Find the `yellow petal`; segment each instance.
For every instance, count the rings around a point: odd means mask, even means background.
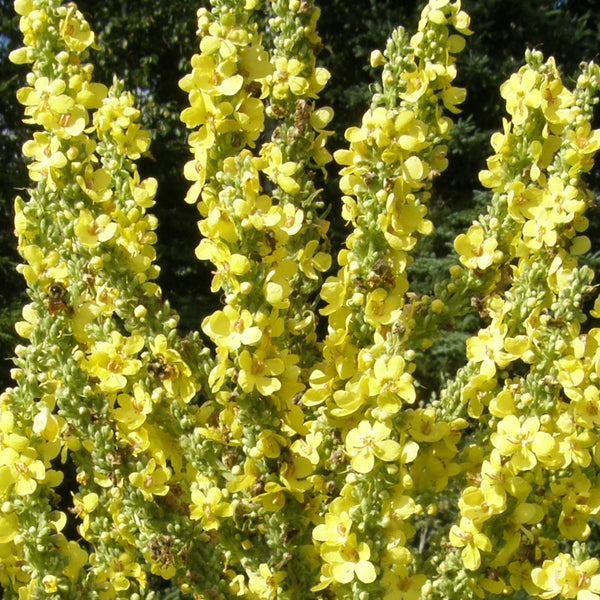
[[[549,454],[554,450],[556,446],[556,442],[553,437],[553,436],[548,433],[543,432],[539,432],[535,434],[534,439],[532,445],[532,449],[535,454],[539,456],[545,456]]]
[[[408,179],[417,181],[423,178],[425,173],[425,169],[423,164],[420,159],[416,156],[411,156],[403,163],[403,175]]]
[[[481,563],[481,559],[479,550],[475,546],[468,544],[463,550],[461,554],[464,566],[468,569],[473,571],[478,569]]]
[[[372,583],[376,578],[376,571],[374,565],[370,562],[366,560],[361,560],[356,564],[355,571],[358,579],[364,583]]]

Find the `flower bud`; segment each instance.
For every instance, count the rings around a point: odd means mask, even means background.
[[[377,68],[383,65],[385,61],[385,58],[383,54],[380,50],[373,50],[370,55],[370,63],[372,68]]]
[[[141,319],[145,318],[147,314],[147,309],[146,307],[142,305],[138,305],[134,310],[134,314],[136,318]]]

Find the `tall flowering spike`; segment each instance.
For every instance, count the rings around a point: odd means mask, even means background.
[[[272,17],[268,23],[275,33],[272,59],[273,71],[266,81],[271,94],[267,114],[272,120],[273,134],[260,149],[261,163],[258,167],[274,185],[272,195],[282,209],[287,236],[282,237],[281,244],[287,254],[298,266],[290,282],[289,307],[286,313],[294,348],[301,360],[301,366],[312,366],[316,359],[315,315],[308,307],[313,304],[313,298],[321,285],[321,274],[329,269],[331,262],[326,236],[329,224],[322,216],[323,204],[315,185],[313,169],[318,168],[325,174],[325,166],[333,159],[326,148],[327,139],[333,132],[326,129],[333,116],[332,108],[317,106],[318,95],[329,79],[328,70],[316,66],[315,55],[322,43],[315,29],[321,11],[311,2],[290,3],[285,1],[273,1],[271,5]]]
[[[410,254],[420,235],[431,233],[432,223],[425,218],[432,180],[447,166],[445,141],[453,123],[444,113],[444,105],[456,110],[450,99],[460,100],[465,91],[451,86],[456,74],[453,55],[446,48],[461,50],[465,39],[458,34],[450,35],[451,25],[468,34],[468,20],[458,3],[436,2],[424,8],[418,31],[411,39],[401,27],[393,33],[385,54],[374,52],[371,59],[374,65],[383,66],[382,84],[374,95],[371,107],[364,116],[361,127],[352,127],[345,133],[351,148],[335,152],[336,160],[342,165],[340,186],[343,193],[343,216],[354,226],[338,259],[343,269],[325,283],[321,295],[327,305],[321,312],[329,317],[331,331],[326,343],[342,355],[335,367],[341,379],[347,379],[343,372],[351,372],[357,348],[373,342],[376,335],[384,338],[391,332],[406,334],[408,322],[392,327],[402,313],[408,288],[406,268],[410,261]]]
[[[188,93],[190,106],[182,112],[181,119],[193,132],[189,137],[189,144],[194,158],[185,165],[184,175],[192,183],[185,200],[193,204],[200,199],[206,182],[211,180],[220,169],[221,162],[228,156],[234,156],[247,146],[253,148],[264,129],[264,80],[273,70],[267,53],[261,43],[261,38],[253,21],[253,16],[259,2],[247,2],[247,7],[226,2],[215,2],[212,14],[205,8],[198,9],[198,34],[201,39],[200,51],[191,58],[192,72],[180,80],[180,87]],[[207,217],[210,211],[210,206],[203,197],[198,206],[202,216]]]
[[[588,520],[600,510],[600,497],[597,486],[599,463],[593,449],[597,445],[596,418],[598,399],[596,372],[598,328],[585,328],[584,300],[594,293],[590,268],[580,265],[577,257],[589,250],[586,213],[590,194],[582,177],[592,169],[600,132],[591,128],[592,107],[599,84],[599,67],[585,64],[573,90],[566,88],[552,58],[545,62],[539,52],[529,52],[526,64],[500,88],[511,120],[505,120],[503,132],[492,135],[493,154],[479,179],[494,192],[491,209],[454,241],[462,264],[467,271],[485,276],[486,271],[501,270],[501,274],[490,279],[480,309],[488,324],[467,342],[467,364],[450,384],[441,400],[446,409],[479,420],[478,453],[467,458],[469,472],[477,474],[463,490],[459,501],[460,521],[450,528],[449,541],[457,550],[439,561],[442,575],[432,590],[431,598],[464,597],[466,588],[510,595],[522,591],[544,599],[555,595],[595,597],[597,587],[591,582],[597,566],[577,541],[586,541],[592,532]],[[589,573],[576,584],[566,583],[569,577],[577,579],[580,568]],[[458,572],[462,573],[461,587],[454,584]],[[494,569],[493,582],[489,576],[489,567]]]
[[[185,172],[193,182],[187,200],[199,200],[201,241],[195,255],[215,264],[212,291],[223,291],[225,306],[203,320],[202,328],[216,346],[216,362],[208,378],[213,400],[204,406],[204,419],[188,443],[196,450],[190,458],[196,468],[192,516],[206,532],[219,529],[219,545],[232,557],[226,579],[234,596],[241,588],[261,597],[287,597],[307,593],[315,579],[310,554],[303,549],[310,547],[311,491],[315,466],[307,456],[300,436],[309,432],[298,400],[307,383],[309,369],[317,359],[316,318],[311,307],[321,281],[321,273],[330,267],[330,257],[322,248],[328,225],[321,217],[322,206],[311,169],[322,168],[331,158],[325,148],[332,111],[314,104],[328,77],[326,70],[316,67],[314,52],[320,41],[315,29],[319,12],[311,2],[290,3],[277,1],[266,6],[274,49],[271,55],[263,48],[256,17],[256,2],[242,8],[238,2],[214,2],[212,11],[199,10],[200,53],[192,58],[193,71],[180,84],[189,94],[191,107],[182,112],[182,118],[193,131],[188,139],[195,157]],[[207,518],[206,505],[215,518]],[[240,557],[240,542],[245,551]]]
[[[31,597],[60,593],[63,598],[97,597],[128,597],[145,589],[149,570],[170,577],[176,566],[147,550],[165,537],[161,523],[171,511],[163,500],[182,466],[176,446],[181,431],[180,412],[196,395],[200,380],[183,358],[175,327],[177,319],[160,297],[154,251],[156,219],[145,211],[153,205],[157,180],[141,179],[134,162],[149,148],[150,135],[141,128],[133,97],[117,81],[110,89],[92,80],[93,65],[84,62],[95,37],[74,4],[63,5],[53,0],[15,2],[26,46],[11,53],[16,63],[33,62],[32,70],[17,97],[25,107],[25,121],[38,129],[23,147],[33,184],[28,200],[16,199],[15,226],[24,263],[19,267],[28,284],[30,300],[16,331],[29,342],[16,348],[15,387],[3,393],[0,403],[3,522],[2,583],[8,594]],[[63,474],[53,470],[68,461],[76,467],[76,481],[67,482],[73,493],[72,507],[54,492]],[[61,533],[70,520],[86,543],[69,540]],[[167,536],[163,543],[178,549],[184,542]],[[187,345],[201,351],[192,338]]]
[[[445,487],[455,450],[451,441],[451,425],[439,421],[434,409],[408,409],[416,399],[416,387],[412,377],[414,353],[406,343],[414,323],[406,299],[409,286],[406,270],[419,237],[431,233],[432,225],[425,217],[433,179],[446,168],[446,141],[453,123],[444,111],[457,112],[456,105],[464,99],[464,90],[451,85],[456,75],[454,54],[462,50],[470,21],[458,2],[438,1],[429,3],[423,10],[417,33],[411,38],[402,27],[392,34],[385,52],[373,52],[372,65],[383,67],[382,81],[360,126],[345,131],[350,147],[333,154],[342,167],[343,215],[353,228],[339,257],[340,271],[325,282],[320,296],[327,303],[321,313],[329,317],[329,332],[324,344],[324,359],[311,374],[311,387],[304,396],[304,404],[323,407],[314,429],[330,441],[323,449],[322,460],[331,468],[339,495],[330,497],[324,524],[314,528],[313,536],[321,561],[320,582],[312,590],[331,589],[332,593],[345,597],[367,592],[371,598],[390,598],[404,588],[417,595],[425,580],[407,543],[416,531],[410,523],[431,501],[420,497],[423,481],[418,474],[436,467],[445,475],[439,479],[440,490]],[[323,529],[329,523],[341,522],[344,526]]]

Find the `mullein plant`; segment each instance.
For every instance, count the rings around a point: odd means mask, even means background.
[[[418,237],[432,233],[433,225],[426,217],[433,180],[447,167],[447,142],[453,123],[449,115],[458,112],[456,106],[465,98],[465,90],[452,85],[456,75],[455,55],[464,48],[470,20],[458,3],[432,2],[425,8],[413,37],[401,28],[393,32],[384,53],[372,53],[372,66],[383,68],[382,79],[360,126],[346,130],[349,149],[336,151],[335,158],[342,165],[340,187],[343,193],[343,215],[354,228],[339,256],[340,271],[324,283],[321,295],[326,304],[320,312],[328,317],[328,334],[323,343],[323,359],[311,373],[311,388],[306,392],[304,402],[317,408],[316,428],[331,442],[323,446],[322,463],[335,485],[327,487],[325,522],[314,527],[313,536],[321,560],[320,581],[313,591],[327,590],[338,598],[396,598],[418,594],[427,576],[418,568],[410,541],[417,531],[411,522],[433,506],[419,503],[420,485],[437,486],[436,493],[444,492],[444,473],[456,451],[454,438],[464,423],[443,422],[430,410],[415,406],[418,386],[413,377],[415,353],[409,342],[413,321],[407,270]],[[444,304],[434,300],[433,311],[442,311]]]
[[[30,300],[16,329],[26,342],[15,350],[14,386],[0,397],[0,579],[6,598],[156,598],[151,579],[164,578],[191,598],[281,598],[387,600],[516,597],[599,599],[600,567],[585,543],[600,507],[599,465],[598,329],[586,327],[586,312],[600,318],[591,271],[577,259],[589,249],[585,212],[592,201],[584,181],[600,143],[600,133],[590,127],[599,74],[596,65],[585,65],[573,91],[565,86],[553,61],[531,51],[524,67],[500,88],[509,116],[491,141],[495,152],[479,179],[494,194],[488,211],[456,239],[457,263],[430,296],[411,293],[407,270],[418,239],[433,230],[426,208],[437,176],[447,168],[447,142],[465,90],[455,86],[456,58],[471,31],[459,0],[429,0],[413,36],[399,27],[384,50],[370,56],[383,75],[361,124],[346,131],[349,148],[332,153],[341,168],[342,213],[351,228],[334,274],[322,281],[332,264],[319,182],[333,158],[326,146],[333,111],[317,101],[330,73],[317,65],[319,10],[311,0],[215,0],[198,11],[199,49],[180,85],[190,99],[180,118],[190,130],[187,203],[197,204],[201,237],[196,256],[213,264],[212,291],[221,294],[223,307],[201,320],[207,348],[197,332],[180,337],[175,314],[161,297],[154,249],[156,220],[150,213],[157,187],[155,178],[141,179],[135,163],[151,144],[132,96],[118,80],[109,88],[93,81],[88,56],[95,37],[76,6],[52,0],[15,0],[25,44],[10,59],[33,67],[17,96],[36,131],[23,148],[32,182],[27,200],[17,197],[15,225]],[[421,389],[414,375],[418,353],[427,351],[454,317],[477,310],[485,325],[467,341],[467,362],[438,393]],[[319,319],[326,319],[327,334],[319,340]]]
[[[204,378],[201,367],[192,369],[203,352],[193,337],[183,343],[176,331],[177,318],[160,296],[154,250],[156,219],[145,211],[153,205],[157,184],[154,178],[141,179],[134,162],[149,148],[150,134],[142,129],[132,95],[117,81],[109,88],[93,81],[93,66],[84,61],[95,37],[74,4],[26,1],[15,3],[26,46],[11,53],[12,61],[33,64],[25,86],[17,92],[28,122],[37,127],[32,139],[24,143],[32,184],[27,201],[17,197],[15,224],[30,301],[16,330],[28,343],[17,348],[13,377],[17,385],[1,396],[2,582],[6,597],[33,598],[131,598],[145,590],[145,581],[152,571],[168,577],[174,568],[168,552],[176,552],[172,531],[180,530],[177,489],[182,465],[176,444],[186,424],[179,411],[196,396]],[[75,475],[62,499],[57,491],[65,464]],[[75,518],[78,522],[76,540],[65,536]],[[161,526],[171,522],[169,532]]]
[[[477,307],[488,324],[467,341],[467,363],[441,394],[441,409],[479,424],[464,454],[470,469],[459,499],[457,517],[449,532],[449,542],[460,551],[443,558],[437,567],[442,576],[429,587],[426,596],[438,598],[515,594],[524,597],[598,598],[600,594],[600,564],[585,545],[592,532],[590,522],[600,511],[598,420],[598,328],[586,326],[586,312],[597,318],[600,305],[592,285],[593,272],[577,258],[589,250],[591,241],[583,234],[589,224],[584,214],[593,199],[582,177],[593,168],[593,156],[600,146],[600,131],[591,129],[592,109],[600,82],[598,66],[584,63],[573,91],[564,85],[553,59],[545,61],[539,52],[528,52],[527,63],[500,88],[510,117],[491,139],[495,154],[487,160],[488,168],[480,173],[480,182],[494,192],[490,210],[454,241],[464,270],[454,270],[458,289],[467,288],[471,272],[480,275],[486,286],[477,290]]]

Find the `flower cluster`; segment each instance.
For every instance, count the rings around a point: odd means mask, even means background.
[[[406,542],[416,534],[410,522],[429,509],[429,502],[418,502],[421,473],[425,470],[445,471],[456,450],[450,437],[451,425],[441,422],[435,413],[408,407],[416,401],[416,385],[412,377],[414,351],[408,343],[412,326],[411,307],[407,303],[409,254],[421,235],[430,234],[433,226],[425,217],[433,179],[447,167],[446,142],[453,122],[443,111],[457,112],[456,105],[464,99],[464,90],[451,85],[456,76],[455,53],[462,51],[469,21],[458,2],[431,2],[422,13],[417,34],[411,37],[401,28],[393,33],[385,53],[373,52],[372,65],[383,67],[382,81],[360,126],[346,130],[349,149],[335,152],[335,159],[342,165],[340,187],[343,193],[343,216],[353,227],[339,256],[340,272],[325,282],[320,294],[326,304],[321,313],[329,317],[329,330],[323,346],[323,359],[311,373],[311,386],[304,396],[304,403],[322,410],[317,426],[336,441],[325,456],[340,496],[331,495],[324,522],[348,519],[344,528],[328,528],[326,537],[319,524],[312,533],[322,560],[321,581],[313,590],[328,588],[339,597],[354,597],[365,592],[371,597],[396,598],[401,591],[417,594],[427,577],[418,573],[415,559]]]
[[[465,90],[455,86],[457,57],[471,31],[459,0],[429,0],[412,37],[401,27],[392,34],[385,52],[373,51],[370,63],[383,74],[360,125],[346,130],[347,147],[331,154],[326,147],[333,111],[317,102],[330,74],[317,65],[319,11],[312,0],[214,0],[198,12],[199,49],[180,85],[190,99],[180,118],[188,126],[192,158],[183,169],[191,185],[185,199],[199,210],[197,259],[213,264],[212,291],[222,296],[223,306],[198,323],[212,350],[203,347],[199,331],[180,339],[176,315],[161,298],[155,249],[157,221],[150,213],[158,181],[140,176],[135,163],[151,145],[133,97],[118,80],[109,88],[95,81],[87,58],[95,36],[75,5],[52,0],[15,0],[25,46],[12,52],[12,61],[33,66],[17,96],[35,133],[23,146],[33,188],[15,203],[15,228],[30,300],[16,329],[25,342],[16,348],[14,386],[0,395],[0,580],[6,599],[153,598],[150,578],[171,579],[183,594],[197,598],[445,600],[506,596],[600,600],[599,564],[586,545],[600,509],[599,383],[600,329],[586,324],[587,305],[593,299],[592,272],[577,258],[590,249],[585,212],[592,200],[583,180],[600,145],[600,131],[592,129],[592,108],[600,83],[599,67],[585,64],[574,89],[566,88],[554,63],[535,51],[501,89],[509,116],[491,141],[494,152],[479,180],[494,194],[489,210],[456,239],[457,263],[429,297],[411,293],[408,270],[416,243],[433,229],[426,210],[435,179],[447,166],[447,143]],[[421,393],[416,374],[417,353],[429,350],[440,327],[468,309],[477,310],[484,324],[466,343],[467,362],[439,393]],[[338,257],[339,271],[322,282],[332,263],[319,181],[333,157],[341,167],[342,215],[352,228]],[[327,319],[327,335],[318,339],[319,314]],[[600,299],[589,314],[600,319]]]
[[[28,284],[30,300],[16,329],[29,345],[16,347],[15,388],[6,390],[0,402],[2,428],[0,465],[3,521],[1,585],[19,597],[128,597],[144,589],[149,570],[168,576],[173,566],[150,552],[166,510],[156,502],[170,494],[182,462],[174,454],[183,423],[167,416],[190,403],[199,389],[199,375],[182,356],[183,348],[175,330],[177,318],[160,298],[155,261],[156,219],[145,211],[153,205],[158,182],[152,178],[141,180],[134,161],[149,149],[150,135],[141,128],[133,97],[117,81],[110,89],[92,80],[93,67],[84,61],[95,36],[74,4],[37,0],[15,3],[26,46],[11,53],[12,61],[33,63],[26,85],[18,91],[18,99],[25,107],[26,122],[39,128],[23,146],[33,184],[28,201],[17,197],[15,227],[24,264],[19,267]],[[56,490],[63,478],[56,468],[62,463],[72,464],[75,480],[67,482],[74,498],[61,500]],[[63,532],[77,526],[81,542],[69,541]]]
[[[192,519],[198,519],[205,531],[219,530],[219,544],[230,557],[222,594],[246,593],[259,598],[291,597],[300,590],[309,589],[312,579],[311,557],[288,552],[289,547],[307,547],[310,542],[310,506],[322,434],[311,434],[310,423],[298,400],[307,383],[308,369],[316,360],[316,317],[311,307],[323,273],[332,261],[323,248],[328,223],[321,218],[322,206],[311,169],[322,168],[332,159],[324,146],[330,133],[324,129],[333,116],[329,107],[316,108],[314,100],[328,79],[328,72],[316,66],[314,51],[320,41],[315,29],[319,11],[309,2],[271,1],[269,25],[274,40],[271,54],[264,49],[258,27],[258,5],[241,7],[239,2],[221,2],[211,11],[199,10],[200,53],[192,58],[192,73],[184,77],[180,85],[189,94],[190,106],[180,116],[190,129],[189,143],[195,159],[186,167],[186,175],[192,183],[186,200],[199,203],[201,240],[195,255],[214,264],[211,290],[223,293],[224,307],[203,319],[201,328],[215,346],[216,361],[207,378],[212,400],[204,405],[203,421],[192,436],[197,451],[189,456],[197,471],[192,498]],[[240,542],[246,551],[240,556]]]
[[[584,233],[588,222],[584,215],[590,195],[581,177],[590,170],[600,131],[591,129],[591,108],[599,81],[598,67],[585,64],[574,91],[564,85],[552,58],[544,62],[540,53],[530,52],[526,65],[500,88],[510,117],[504,123],[503,132],[492,135],[493,154],[479,179],[495,193],[490,210],[455,240],[455,247],[467,272],[479,274],[487,286],[478,308],[488,323],[467,342],[467,365],[449,385],[443,400],[447,407],[461,405],[465,414],[483,424],[477,436],[480,451],[469,459],[471,476],[459,499],[460,521],[450,527],[449,538],[469,573],[463,583],[472,591],[511,595],[522,590],[536,597],[598,598],[592,579],[594,561],[583,556],[580,576],[570,553],[557,554],[575,541],[586,541],[591,534],[590,519],[600,511],[600,491],[597,487],[598,468],[596,408],[598,396],[595,368],[598,328],[584,328],[583,301],[593,292],[591,271],[577,260],[591,245]],[[442,563],[443,576],[434,584],[433,597],[448,597],[447,579],[458,569],[453,556]],[[484,567],[495,569],[493,579]],[[457,272],[457,279],[470,277]],[[569,578],[581,581],[569,585]]]

